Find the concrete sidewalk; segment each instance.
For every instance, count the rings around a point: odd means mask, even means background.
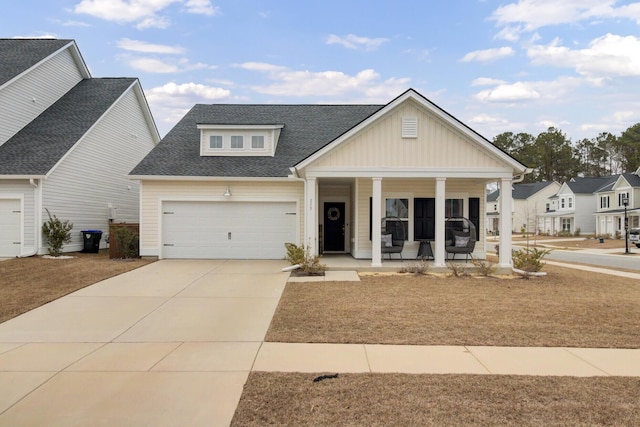
[[[0,324],[0,426],[33,425],[61,426],[108,425],[128,426],[151,425],[227,426],[231,420],[250,371],[349,372],[381,372],[596,376],[640,376],[640,350],[608,349],[482,347],[267,343],[263,340],[289,275],[281,271],[284,261],[193,261],[163,260],[83,289]],[[321,280],[358,280],[354,272],[336,271]]]

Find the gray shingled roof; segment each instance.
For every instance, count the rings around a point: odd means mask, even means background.
[[[134,169],[130,174],[136,176],[150,175],[165,176],[213,176],[236,177],[286,177],[289,173],[289,169],[384,107],[383,105],[259,105],[225,104],[205,105],[199,104],[194,106],[162,140]],[[276,155],[272,157],[262,157],[200,156],[200,131],[197,124],[228,125],[283,125],[276,151]]]
[[[526,199],[533,195],[542,190],[553,183],[553,181],[545,181],[541,182],[529,183],[513,184],[513,199]]]
[[[81,81],[65,95],[0,147],[0,175],[32,175],[41,176],[46,174],[107,110],[137,79],[131,78],[94,78]]]
[[[611,183],[616,181],[617,175],[612,176],[600,177],[576,177],[567,182],[568,187],[572,190],[574,194],[585,193],[592,193],[605,186]]]
[[[52,54],[66,45],[72,42],[72,40],[56,39],[0,39],[0,56],[2,63],[0,67],[0,86]]]
[[[620,175],[615,175],[610,177],[610,181],[606,182],[603,186],[597,189],[596,192],[602,192],[613,191],[613,187],[616,183]],[[622,174],[629,184],[633,187],[640,187],[640,177],[634,173],[626,173]]]

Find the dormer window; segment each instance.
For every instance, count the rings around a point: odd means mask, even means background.
[[[229,125],[199,124],[198,128],[201,134],[200,152],[201,156],[274,156],[281,130],[285,125]]]

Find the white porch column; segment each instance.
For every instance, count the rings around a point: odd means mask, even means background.
[[[434,266],[439,267],[445,267],[445,212],[446,178],[441,178],[436,178],[435,216],[435,243]]]
[[[381,222],[382,218],[381,213],[382,200],[381,193],[381,184],[382,178],[374,177],[372,180],[372,257],[371,267],[382,267],[381,248]]]
[[[315,177],[308,178],[305,182],[305,232],[303,245],[309,246],[309,252],[313,255],[318,255],[317,234],[318,227],[317,186],[317,181]]]
[[[510,268],[512,264],[512,258],[511,254],[512,250],[512,178],[503,178],[500,183],[500,226],[499,259],[499,266],[502,268]]]

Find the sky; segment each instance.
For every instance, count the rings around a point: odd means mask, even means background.
[[[0,16],[0,37],[51,37],[75,40],[93,77],[139,77],[160,133],[164,136],[195,103],[304,104],[386,104],[411,87],[490,140],[501,132],[525,132],[537,135],[551,126],[561,129],[572,141],[595,137],[601,132],[620,133],[640,120],[640,1],[592,0],[450,0],[446,1],[368,0],[24,0],[11,1]]]

